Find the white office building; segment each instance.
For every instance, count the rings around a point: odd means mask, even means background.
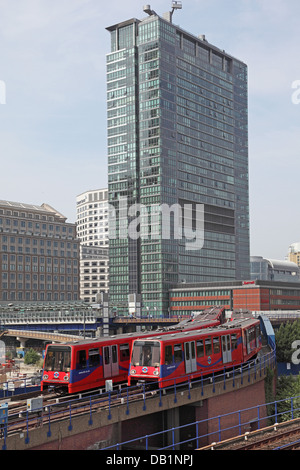
[[[80,238],[82,245],[91,246],[108,247],[108,189],[100,189],[98,190],[92,190],[81,194],[76,198],[77,208],[77,236]]]
[[[76,200],[77,206],[77,236],[80,240],[81,245],[80,256],[80,298],[88,303],[99,302],[100,292],[108,292],[109,288],[109,270],[108,247],[108,189],[98,189],[87,191],[77,196]]]

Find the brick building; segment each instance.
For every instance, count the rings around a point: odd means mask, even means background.
[[[181,314],[184,315],[211,306],[222,305],[229,310],[267,311],[274,310],[300,310],[300,283],[291,283],[270,281],[254,280],[252,281],[240,281],[217,283],[185,284],[181,284],[169,291],[170,305],[170,316]]]

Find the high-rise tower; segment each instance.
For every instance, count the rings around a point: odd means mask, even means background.
[[[144,312],[160,315],[168,313],[168,288],[179,283],[248,279],[250,275],[249,244],[247,69],[245,64],[212,45],[202,36],[196,37],[170,22],[172,15],[159,16],[147,6],[144,10],[150,15],[141,20],[131,19],[107,28],[111,35],[111,51],[107,56],[108,158],[108,188],[113,230],[110,236],[110,294],[112,303],[125,302],[130,293],[141,293]],[[189,225],[193,231],[202,213],[204,207],[204,242],[196,250],[187,243],[187,239],[178,235],[177,225]],[[132,226],[135,230],[132,236],[125,231]],[[170,225],[169,233],[163,225],[167,220]]]

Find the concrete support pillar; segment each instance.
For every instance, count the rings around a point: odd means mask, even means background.
[[[24,349],[26,344],[27,339],[19,337],[15,338],[20,342],[20,347]]]

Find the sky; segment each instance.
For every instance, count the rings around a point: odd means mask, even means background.
[[[76,221],[76,196],[88,190],[107,187],[106,75],[106,54],[110,52],[110,34],[105,28],[134,17],[140,19],[147,15],[142,11],[146,0],[110,0],[108,4],[98,0],[0,0],[0,199],[39,205],[45,202],[66,216],[69,222]],[[300,30],[299,26],[300,0],[182,0],[183,9],[174,12],[173,22],[194,35],[204,34],[209,42],[248,64],[249,84],[249,147],[250,227],[251,255],[275,259],[284,259],[291,243],[300,242],[300,217],[297,209],[300,193],[300,145]],[[149,0],[152,9],[160,15],[171,10],[171,0]]]

